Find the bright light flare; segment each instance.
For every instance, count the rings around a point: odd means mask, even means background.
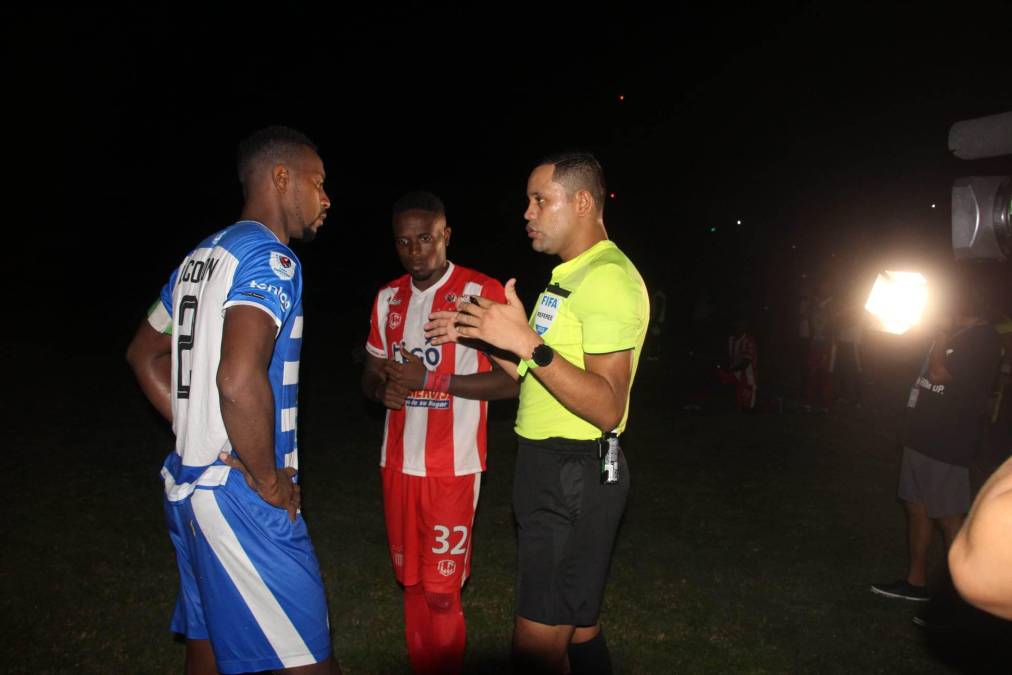
[[[915,272],[886,271],[878,276],[865,306],[866,310],[881,321],[884,331],[895,334],[903,334],[921,320],[928,298],[927,280],[922,274]]]

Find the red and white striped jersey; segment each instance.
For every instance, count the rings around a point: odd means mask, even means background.
[[[450,263],[442,278],[425,291],[417,290],[407,273],[381,289],[377,295],[371,315],[371,328],[366,348],[369,354],[382,359],[400,359],[401,344],[421,359],[427,368],[442,374],[467,375],[491,370],[491,363],[482,351],[460,344],[433,345],[425,338],[423,328],[431,312],[456,309],[457,299],[467,296],[480,296],[505,303],[504,289],[499,282],[479,272]],[[485,471],[487,402],[460,398],[446,393],[418,390],[409,394],[402,409],[387,411],[380,465],[411,475],[441,477],[466,475]]]

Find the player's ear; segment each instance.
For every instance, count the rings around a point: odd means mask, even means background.
[[[445,226],[444,231],[444,242],[445,246],[449,246],[451,233],[451,229],[449,226]]]
[[[272,168],[271,177],[276,190],[281,193],[285,193],[288,189],[290,178],[289,172],[286,166],[282,164],[277,164]]]

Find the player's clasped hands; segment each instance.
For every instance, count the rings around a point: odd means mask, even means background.
[[[290,520],[294,522],[301,504],[301,493],[299,485],[292,480],[298,471],[293,467],[274,468],[273,481],[258,482],[239,458],[227,453],[221,453],[219,457],[223,463],[233,469],[240,471],[248,484],[264,501],[276,507],[285,509],[288,513]]]
[[[426,369],[420,358],[409,351],[402,342],[400,353],[405,362],[401,363],[389,358],[384,365],[385,381],[381,386],[382,391],[378,392],[378,397],[386,408],[396,410],[401,409],[409,393],[423,388],[426,374]]]
[[[509,279],[504,288],[507,303],[499,303],[483,297],[473,296],[468,300],[459,300],[456,312],[443,311],[430,314],[429,321],[424,327],[425,335],[435,345],[458,341],[462,338],[472,338],[480,340],[494,347],[518,354],[525,353],[525,347],[530,340],[531,331],[523,305],[515,291],[515,279]]]
[[[408,350],[405,344],[401,343],[400,353],[404,362],[399,362],[393,359],[388,359],[385,364],[384,369],[388,382],[392,381],[405,388],[409,391],[423,389],[427,369],[419,357]]]

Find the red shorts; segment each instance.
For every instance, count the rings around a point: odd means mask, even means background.
[[[455,477],[420,477],[381,467],[385,518],[391,558],[398,581],[408,587],[422,582],[425,591],[437,593],[451,593],[460,589],[469,574],[473,522],[480,489],[481,473]]]

